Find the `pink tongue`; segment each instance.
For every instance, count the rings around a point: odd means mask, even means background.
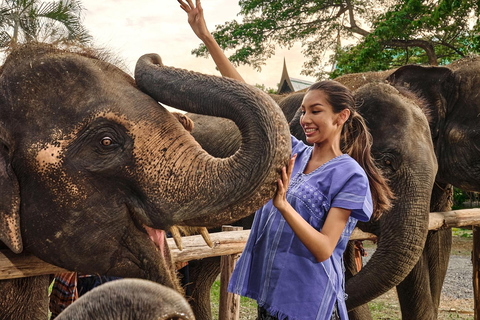
[[[164,255],[164,244],[165,234],[163,230],[155,229],[151,228],[147,226],[144,226],[144,227],[148,234],[150,239],[154,242],[157,248],[161,250],[162,255]]]

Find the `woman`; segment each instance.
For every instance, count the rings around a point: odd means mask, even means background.
[[[229,285],[229,291],[255,299],[259,307],[258,319],[348,319],[345,303],[343,262],[342,256],[350,236],[358,220],[367,221],[372,217],[378,219],[382,212],[389,208],[392,194],[379,169],[375,166],[370,153],[371,139],[362,117],[355,111],[356,107],[353,95],[347,88],[335,81],[321,81],[312,85],[306,93],[301,106],[302,114],[300,121],[310,147],[292,136],[292,157],[278,182],[278,189],[273,199],[256,212],[251,232],[245,248],[236,266]],[[244,81],[230,62],[207,29],[200,1],[196,0],[196,5],[190,0],[178,0],[182,9],[188,14],[188,21],[196,35],[204,42],[222,75],[240,81]]]

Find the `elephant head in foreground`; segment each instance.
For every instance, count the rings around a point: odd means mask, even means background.
[[[252,87],[232,80],[164,67],[157,55],[144,55],[137,63],[134,80],[115,66],[86,54],[68,52],[44,45],[31,45],[12,51],[0,71],[0,240],[14,252],[27,251],[47,262],[74,271],[124,277],[145,278],[174,288],[178,287],[164,232],[174,225],[209,226],[228,223],[261,206],[273,195],[278,174],[289,158],[291,150],[288,125],[280,109],[267,95]],[[181,124],[158,101],[187,111],[230,118],[241,129],[242,141],[240,149],[229,159],[217,159],[206,153]],[[13,305],[5,300],[16,295],[1,289],[0,307]],[[42,318],[42,312],[35,312],[31,319]]]
[[[187,302],[180,293],[175,290],[147,280],[137,279],[122,279],[106,283],[86,293],[59,315],[55,320],[73,320],[77,319],[86,320],[108,320],[112,319],[121,320],[194,320],[195,318],[191,309]]]

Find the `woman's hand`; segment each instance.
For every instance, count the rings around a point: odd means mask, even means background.
[[[203,10],[201,5],[200,0],[196,0],[196,5],[194,5],[192,0],[186,0],[187,3],[182,0],[176,0],[180,3],[180,7],[188,14],[188,22],[196,35],[203,41],[204,41],[206,37],[210,36],[210,33],[207,28],[203,13]]]
[[[289,185],[293,168],[297,154],[295,154],[289,161],[288,166],[282,168],[282,177],[278,181],[278,188],[276,193],[272,201],[274,206],[281,212],[290,206],[286,199],[286,195]]]

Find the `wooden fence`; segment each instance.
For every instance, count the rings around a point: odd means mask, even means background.
[[[178,262],[202,259],[207,257],[222,256],[222,264],[220,314],[222,320],[229,320],[238,319],[238,297],[226,292],[226,285],[232,272],[235,261],[243,250],[249,234],[250,230],[240,230],[234,227],[226,227],[227,232],[211,233],[210,236],[213,243],[213,248],[208,247],[200,235],[186,237],[182,238],[183,250],[179,250],[172,239],[167,239],[168,244],[174,260]],[[445,212],[430,212],[429,230],[436,230],[444,228],[469,226],[473,226],[473,241],[472,252],[474,303],[474,320],[480,320],[480,209],[465,209]],[[0,280],[18,278],[63,272],[69,271],[46,263],[32,255],[23,253],[18,255],[6,250],[0,252]],[[350,240],[372,240],[377,239],[375,235],[363,232],[355,228]]]

